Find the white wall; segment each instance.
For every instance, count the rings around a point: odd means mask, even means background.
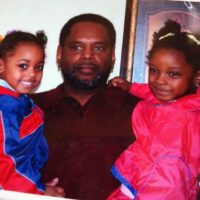
[[[56,62],[55,58],[59,35],[61,29],[68,19],[76,15],[89,12],[98,14],[102,15],[110,20],[114,25],[117,33],[116,52],[116,62],[114,70],[110,77],[119,75],[120,62],[121,56],[121,52],[123,33],[124,18],[125,12],[125,8],[126,0],[55,0],[0,0],[0,35],[5,35],[7,31],[12,30],[19,30],[28,31],[34,33],[39,30],[44,30],[48,36],[47,55],[43,79],[42,83],[37,92],[48,90],[58,85],[62,80],[60,73],[57,69]]]

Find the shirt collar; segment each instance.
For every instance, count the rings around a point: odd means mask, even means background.
[[[124,105],[128,98],[132,98],[130,96],[132,96],[132,95],[128,93],[130,92],[126,92],[118,88],[114,87],[110,87],[106,85],[105,87],[92,97],[91,98],[84,106],[85,106],[92,101],[93,102],[98,106],[103,100],[107,102],[109,105],[115,109],[117,109]],[[75,99],[71,97],[64,94],[64,85],[62,84],[57,87],[55,92],[54,95],[55,95],[59,98],[56,99],[64,98],[67,99],[71,101],[76,101]],[[59,94],[63,93],[62,94],[62,95]]]

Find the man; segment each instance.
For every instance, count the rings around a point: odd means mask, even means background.
[[[115,160],[119,155],[135,138],[131,128],[131,117],[132,111],[138,100],[129,94],[117,88],[109,88],[106,83],[115,61],[115,31],[111,22],[101,16],[92,14],[84,14],[70,19],[63,27],[60,34],[59,45],[57,51],[57,63],[62,72],[64,83],[50,91],[33,95],[34,100],[45,112],[45,133],[50,149],[50,157],[44,170],[44,178],[48,181],[55,177],[59,178],[61,186],[65,188],[66,197],[78,199],[97,200],[104,200],[119,184],[113,177],[110,170]]]

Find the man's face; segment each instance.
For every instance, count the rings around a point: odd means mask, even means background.
[[[97,87],[102,84],[106,84],[107,79],[112,69],[114,62],[115,58],[114,47],[112,47],[110,39],[106,28],[102,25],[97,23],[91,22],[80,22],[73,25],[69,35],[66,39],[64,43],[64,47],[58,47],[57,57],[57,61],[61,68],[65,81],[70,81],[71,85],[79,89],[93,89]]]

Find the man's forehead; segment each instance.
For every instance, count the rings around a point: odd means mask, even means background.
[[[70,30],[70,32],[71,32],[78,29],[79,30],[80,28],[82,32],[86,31],[88,30],[83,27],[86,27],[91,29],[89,30],[93,30],[95,31],[97,29],[101,29],[108,33],[108,31],[105,25],[102,24],[97,22],[85,21],[80,21],[82,22],[78,22],[74,24],[73,24]]]
[[[89,22],[79,22],[81,23],[77,23],[72,26],[69,34],[66,38],[67,41],[79,40],[90,41],[94,40],[96,42],[101,42],[110,41],[109,35],[107,29],[102,25],[97,23]]]

